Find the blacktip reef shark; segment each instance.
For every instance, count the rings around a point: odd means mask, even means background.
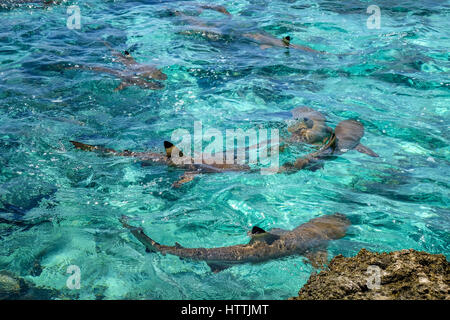
[[[282,38],[277,38],[266,32],[260,31],[252,33],[243,33],[241,36],[246,39],[250,40],[258,44],[262,50],[273,47],[281,47],[307,51],[309,52],[325,54],[327,52],[318,51],[306,46],[297,45],[291,43],[291,36],[286,36]],[[185,34],[199,34],[209,39],[213,39],[214,40],[219,39],[222,34],[216,25],[212,26],[192,17],[178,10],[173,11],[173,13],[178,16],[182,17],[187,23],[200,28],[199,30],[186,30],[180,33]],[[221,6],[214,6],[206,5],[201,8],[214,10],[231,17],[231,15],[225,7]]]
[[[280,142],[279,151],[283,152],[290,144],[307,144],[324,146],[333,133],[333,129],[326,124],[326,117],[320,112],[306,106],[300,106],[290,111],[295,122],[286,129],[291,135],[286,138],[282,138]],[[254,149],[258,147],[255,145],[249,148]]]
[[[145,246],[147,252],[158,252],[164,255],[169,254],[175,255],[183,259],[198,261],[205,261],[215,273],[238,264],[251,263],[255,264],[294,255],[302,255],[308,257],[315,267],[326,262],[326,249],[329,241],[343,238],[346,234],[346,230],[352,224],[344,214],[337,213],[330,215],[326,215],[312,219],[306,223],[299,226],[292,230],[274,229],[267,231],[255,226],[248,234],[251,238],[249,243],[224,247],[208,248],[185,248],[176,242],[174,246],[161,245],[146,235],[141,227],[135,227],[128,224],[128,218],[124,216],[119,220],[125,228],[129,229],[134,236]]]
[[[256,33],[246,33],[242,36],[259,44],[262,50],[273,47],[282,47],[289,48],[311,52],[324,54],[325,52],[315,50],[309,47],[305,46],[296,45],[291,43],[291,36],[286,36],[280,39],[272,36],[268,33],[264,32],[260,32]]]
[[[77,149],[96,152],[107,155],[110,155],[136,158],[144,166],[155,164],[160,164],[178,168],[184,170],[185,172],[180,179],[173,184],[173,187],[177,188],[184,184],[193,180],[197,175],[207,173],[239,172],[251,170],[249,166],[245,164],[229,164],[224,161],[221,163],[215,163],[213,159],[209,159],[204,153],[201,158],[202,163],[197,163],[194,158],[183,154],[184,153],[169,141],[164,141],[164,145],[166,154],[151,152],[135,152],[127,150],[122,151],[118,151],[100,146],[90,145],[75,141],[70,141]]]
[[[378,157],[380,156],[366,146],[365,146],[359,142],[364,135],[364,128],[363,124],[355,120],[344,120],[338,124],[326,143],[317,151],[306,156],[298,159],[293,163],[288,163],[281,167],[279,171],[300,170],[323,159],[331,158],[335,155],[343,154],[353,149],[373,157]]]
[[[83,66],[77,65],[66,68],[69,69],[80,69],[111,74],[122,80],[122,81],[116,89],[115,87],[115,91],[123,90],[125,88],[134,85],[146,89],[157,90],[165,88],[163,84],[154,80],[167,80],[167,75],[157,68],[153,66],[139,63],[134,59],[128,51],[120,52],[115,50],[106,42],[103,43],[111,50],[114,57],[115,57],[114,61],[119,62],[125,66],[126,70],[119,70],[105,67],[91,66]]]

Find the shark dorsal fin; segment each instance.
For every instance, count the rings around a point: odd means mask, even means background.
[[[251,233],[252,235],[257,234],[265,233],[267,232],[263,229],[259,227],[255,226],[254,226],[251,231]]]
[[[179,249],[184,247],[182,246],[177,242],[175,242],[175,246],[178,250]]]
[[[263,229],[256,226],[252,228],[251,233],[251,237],[250,244],[252,244],[258,241],[260,242],[264,242],[270,245],[272,243],[280,238],[280,236],[267,232]]]
[[[175,146],[175,145],[168,141],[164,141],[164,145],[167,157],[170,158],[173,156],[171,155],[176,153],[174,152],[178,152],[178,155],[180,158],[183,157],[183,152]]]

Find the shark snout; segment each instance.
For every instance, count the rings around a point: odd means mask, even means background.
[[[167,78],[168,78],[166,74],[160,71],[158,73],[157,71],[154,75],[154,78],[158,80],[167,80]]]

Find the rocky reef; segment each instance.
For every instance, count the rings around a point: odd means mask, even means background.
[[[339,255],[333,258],[330,262],[327,269],[323,270],[319,273],[313,273],[306,284],[299,290],[299,296],[289,299],[294,300],[331,300],[335,299],[358,300],[429,300],[433,299],[450,300],[450,265],[443,254],[432,254],[417,251],[412,249],[396,251],[388,253],[379,253],[371,252],[363,248],[355,257],[346,257]]]
[[[52,289],[44,288],[37,287],[30,282],[21,277],[20,277],[9,271],[1,270],[0,273],[0,300],[41,300],[64,299],[68,299],[75,298],[70,296],[64,295],[64,292],[60,292],[56,290]]]

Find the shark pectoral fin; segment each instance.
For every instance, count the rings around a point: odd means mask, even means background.
[[[190,182],[190,181],[194,180],[194,179],[198,173],[192,172],[188,172],[184,174],[183,175],[183,176],[178,180],[172,184],[172,187],[177,188],[178,188],[185,184],[186,183]]]
[[[293,165],[295,169],[301,170],[311,163],[312,161],[312,159],[306,158],[298,158]]]
[[[312,265],[315,269],[319,269],[324,267],[327,264],[328,260],[328,254],[327,250],[320,250],[316,251],[310,252],[304,255],[307,259],[307,262]]]
[[[322,162],[316,162],[312,164],[312,165],[308,167],[308,171],[309,170],[313,172],[318,171],[316,170],[323,169],[324,167],[324,162],[320,161]]]
[[[212,269],[210,270],[214,273],[217,273],[226,269],[230,267],[229,266],[215,263],[207,263],[207,265]]]
[[[128,82],[124,80],[124,81],[121,82],[118,87],[115,88],[114,91],[118,91],[122,90],[127,87],[131,86],[131,83]]]
[[[264,50],[272,47],[273,46],[267,45],[260,45],[260,49]]]
[[[358,152],[366,154],[372,157],[379,157],[379,155],[377,154],[369,148],[365,146],[360,143],[355,148]]]
[[[164,88],[164,84],[161,83],[156,81],[149,82],[145,81],[138,85],[142,88],[144,89],[159,90],[160,90]]]

